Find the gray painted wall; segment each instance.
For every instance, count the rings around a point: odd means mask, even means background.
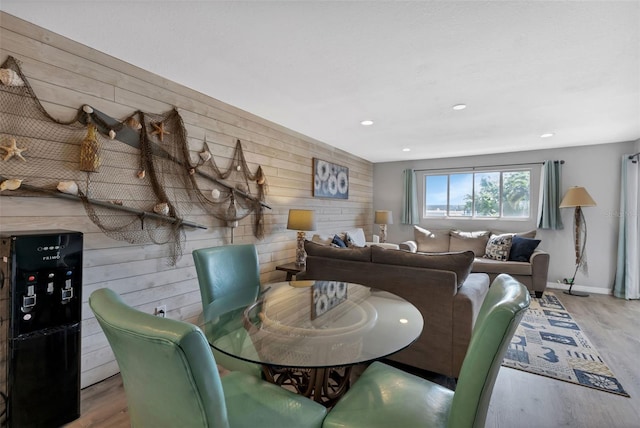
[[[388,209],[394,212],[394,224],[388,227],[388,242],[400,242],[413,239],[413,226],[399,224],[402,204],[402,171],[407,168],[422,169],[449,168],[541,162],[545,160],[564,160],[562,182],[563,193],[571,186],[584,186],[597,203],[597,207],[588,207],[583,209],[588,228],[588,239],[586,249],[588,268],[588,276],[578,271],[575,289],[599,293],[610,293],[615,276],[618,228],[619,192],[621,156],[639,151],[639,141],[567,148],[509,153],[494,155],[384,163],[374,164],[374,209]],[[573,209],[562,209],[564,229],[555,231],[539,230],[537,235],[542,241],[539,248],[549,252],[551,256],[548,281],[555,283],[563,278],[571,277],[575,268],[573,244]],[[536,222],[540,177],[540,165],[532,165],[532,215],[530,219],[518,221],[431,219],[421,219],[420,226],[428,228],[458,228],[462,230],[483,230],[524,231],[536,228]],[[417,172],[419,194],[423,193],[422,182],[422,173]]]

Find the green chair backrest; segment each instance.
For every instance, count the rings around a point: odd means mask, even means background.
[[[259,261],[256,247],[252,244],[245,245],[234,245],[197,249],[192,252],[195,264],[203,306],[203,310],[215,300],[228,296],[240,297],[246,302],[254,301],[260,290]]]
[[[521,319],[529,305],[530,299],[529,293],[526,287],[510,276],[502,274],[494,280],[481,307],[467,352],[460,373],[455,392],[448,422],[448,427],[483,427],[486,420],[487,412],[493,388],[504,354]]]
[[[216,363],[203,333],[194,325],[141,312],[126,305],[116,293],[109,289],[102,288],[92,293],[89,299],[89,303],[110,344],[120,369],[126,394],[132,427],[229,427],[224,395]]]

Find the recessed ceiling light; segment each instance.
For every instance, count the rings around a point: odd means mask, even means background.
[[[403,148],[402,151],[404,152],[408,152],[412,150],[409,148]]]
[[[467,107],[466,104],[457,104],[453,106],[453,110],[463,110]]]
[[[369,126],[373,124],[374,122],[371,120],[364,120],[359,123],[364,126]]]
[[[556,134],[552,133],[545,133],[541,135],[540,134],[540,138],[549,138],[554,136]]]

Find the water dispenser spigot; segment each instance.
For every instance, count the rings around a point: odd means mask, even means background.
[[[21,310],[23,313],[31,312],[36,303],[35,285],[27,285],[27,295],[23,296]]]

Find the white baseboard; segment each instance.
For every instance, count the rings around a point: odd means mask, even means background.
[[[575,284],[571,290],[579,291],[596,294],[612,295],[612,290],[608,288],[594,287],[590,286],[586,286]],[[566,284],[554,282],[547,282],[547,288],[561,290],[568,290],[569,286]]]

